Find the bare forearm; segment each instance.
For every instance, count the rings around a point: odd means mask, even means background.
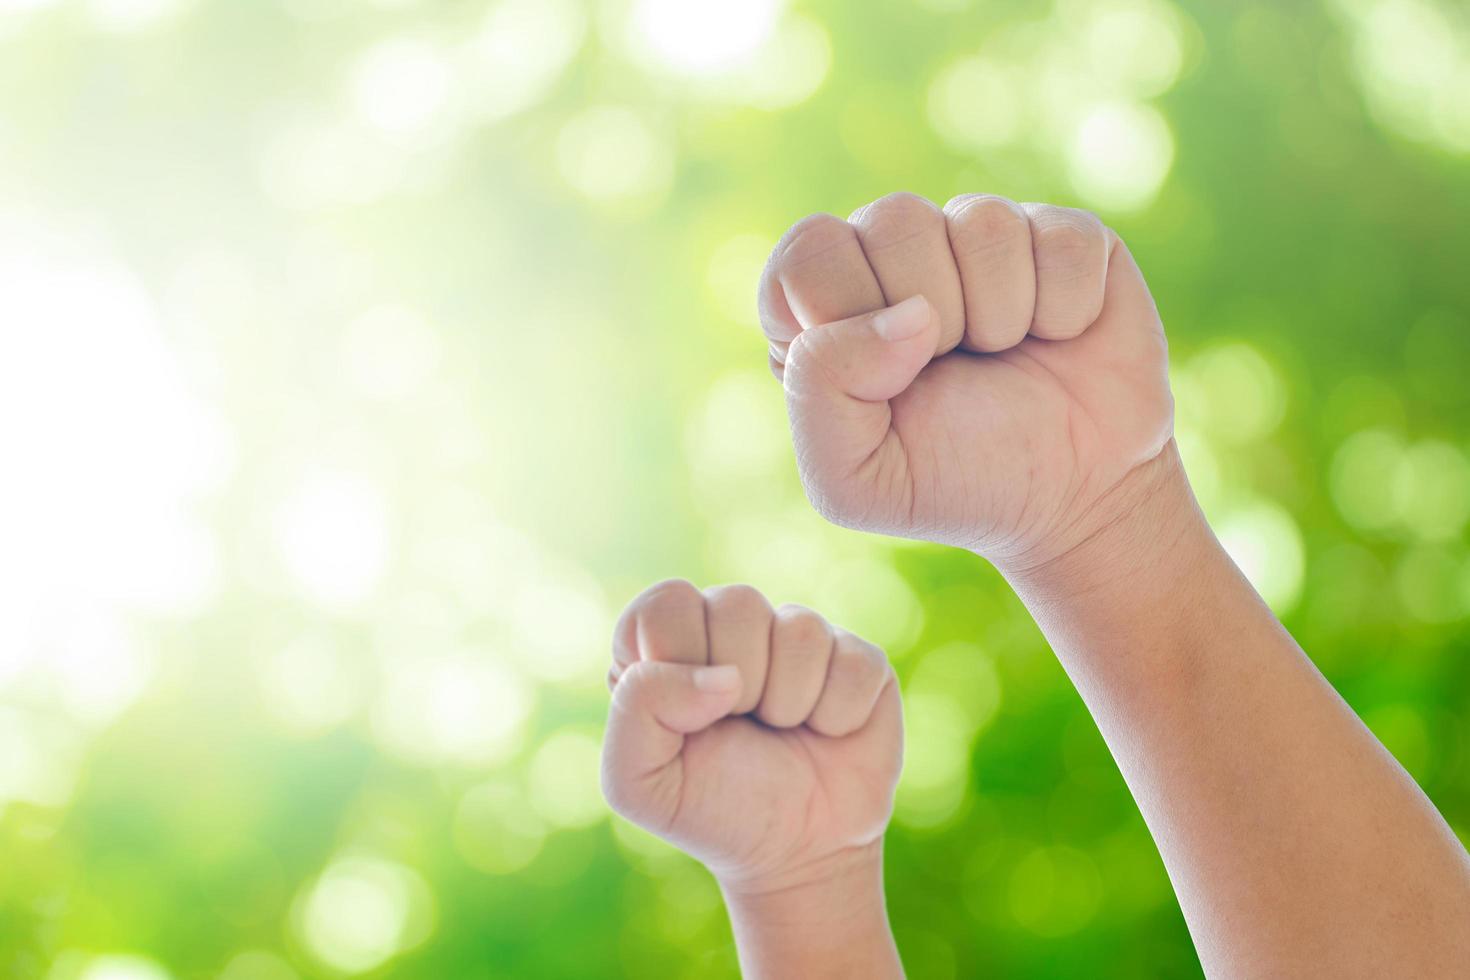
[[[1064,563],[1010,575],[1098,722],[1159,846],[1207,972],[1214,976],[1448,976],[1470,961],[1470,858],[1423,793],[1345,705],[1236,570],[1196,509],[1171,448],[1105,531]]]
[[[883,892],[881,847],[875,846],[838,873],[815,883],[755,889],[722,884],[738,949],[743,976],[750,980],[819,980],[843,978],[858,980],[891,980],[904,976],[887,917]]]

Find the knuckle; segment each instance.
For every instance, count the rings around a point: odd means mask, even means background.
[[[821,615],[806,607],[789,603],[781,606],[776,615],[782,639],[793,648],[804,650],[815,648],[825,649],[832,637],[831,627]]]
[[[657,583],[644,590],[633,603],[643,616],[673,616],[703,607],[704,595],[689,581],[682,579],[669,579]]]
[[[966,254],[981,252],[1014,243],[1029,237],[1029,225],[1023,212],[1007,199],[991,195],[971,195],[956,199],[948,208],[951,238],[957,249]]]
[[[1102,222],[1091,212],[1067,208],[1049,208],[1034,215],[1032,222],[1037,264],[1045,268],[1067,270],[1086,270],[1099,263],[1104,253],[1105,236]]]
[[[861,228],[864,244],[870,248],[884,248],[900,244],[927,233],[944,222],[943,214],[934,204],[922,196],[909,192],[895,192],[880,198],[854,213],[852,223]]]
[[[1037,231],[1035,236],[1039,253],[1059,262],[1077,262],[1084,261],[1095,242],[1094,237],[1086,227],[1073,222],[1060,222],[1046,226]]]
[[[706,591],[706,598],[712,610],[718,610],[722,619],[743,622],[768,618],[772,612],[770,604],[762,593],[753,587],[745,584],[732,584],[713,587]]]
[[[829,213],[816,213],[808,216],[795,223],[782,238],[773,252],[769,265],[778,274],[783,270],[794,268],[855,240],[856,232],[849,223]]]
[[[851,675],[855,687],[877,687],[890,669],[887,659],[882,650],[874,645],[855,637],[851,637],[843,644],[841,667]]]
[[[649,586],[628,607],[641,623],[662,623],[699,619],[704,616],[704,594],[684,579],[664,579],[663,581]]]

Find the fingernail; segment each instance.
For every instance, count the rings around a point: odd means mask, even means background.
[[[929,317],[928,303],[922,295],[915,295],[891,307],[881,311],[874,316],[872,323],[874,331],[887,342],[898,342],[912,337],[920,333],[928,323]]]
[[[740,679],[738,666],[728,665],[710,666],[698,668],[693,672],[693,682],[695,687],[700,690],[710,692],[721,692],[730,690],[738,686]]]

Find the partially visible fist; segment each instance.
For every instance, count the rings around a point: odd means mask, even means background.
[[[913,194],[894,194],[861,208],[847,221],[819,213],[797,223],[777,244],[761,280],[759,302],[773,370],[784,382],[799,468],[810,499],[824,516],[846,526],[958,545],[1016,567],[1044,563],[1083,541],[1105,518],[1099,504],[1134,471],[1158,457],[1172,439],[1172,408],[1163,328],[1144,280],[1123,242],[1090,212],[976,194],[957,197],[941,209]]]
[[[786,887],[817,879],[830,866],[879,841],[889,819],[902,756],[901,706],[894,675],[881,650],[799,606],[772,607],[759,592],[741,584],[700,591],[685,581],[668,581],[650,587],[628,606],[616,627],[609,681],[613,694],[603,753],[603,790],[614,810],[697,858],[725,883],[748,887]]]

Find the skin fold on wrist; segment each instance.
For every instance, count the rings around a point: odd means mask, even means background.
[[[747,977],[874,977],[903,976],[888,921],[883,890],[882,840],[837,854],[819,870],[809,868],[793,874],[720,882],[738,946],[743,972]]]
[[[1124,590],[1138,596],[1147,589],[1164,588],[1190,576],[1215,538],[1195,500],[1174,441],[1170,440],[1155,458],[1139,466],[1100,500],[1091,519],[1096,527],[1069,549],[1040,563],[997,561],[997,567],[1017,592],[1031,603],[1096,599],[1106,601]]]

